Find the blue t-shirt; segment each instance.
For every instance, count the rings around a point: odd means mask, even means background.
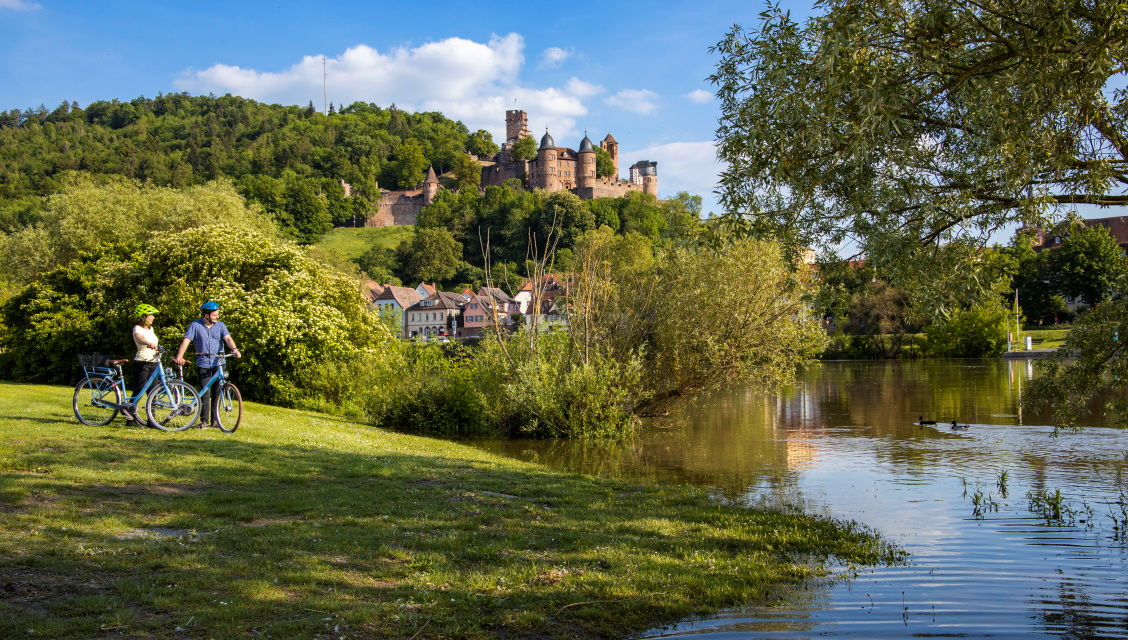
[[[197,319],[190,324],[186,331],[184,337],[190,340],[196,353],[217,353],[224,349],[223,337],[231,335],[223,322],[218,321],[208,328],[202,319]],[[199,368],[213,368],[218,366],[219,358],[212,356],[197,356],[195,365]]]

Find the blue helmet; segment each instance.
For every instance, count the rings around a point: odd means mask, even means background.
[[[219,305],[213,301],[208,301],[203,303],[200,307],[201,310],[207,312],[215,311],[219,309]]]

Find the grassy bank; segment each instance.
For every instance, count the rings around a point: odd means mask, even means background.
[[[335,228],[326,233],[317,244],[324,249],[339,251],[350,259],[358,258],[366,251],[375,245],[387,248],[395,248],[401,241],[410,239],[414,232],[414,225],[401,225],[400,226],[382,227]]]
[[[83,427],[71,416],[69,388],[0,383],[0,637],[55,638],[128,637],[177,638],[371,638],[618,637],[663,622],[764,597],[772,586],[817,572],[804,559],[832,554],[851,563],[879,562],[896,555],[867,534],[818,519],[718,505],[702,489],[648,488],[550,471],[448,442],[385,432],[330,416],[249,404],[243,427],[233,435],[202,429],[171,434],[114,423],[102,428]]]

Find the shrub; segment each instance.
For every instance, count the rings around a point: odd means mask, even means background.
[[[946,320],[939,320],[924,329],[925,337],[922,349],[926,355],[941,357],[987,357],[1000,355],[1006,350],[1007,311],[998,305],[986,304],[971,309],[958,311]]]

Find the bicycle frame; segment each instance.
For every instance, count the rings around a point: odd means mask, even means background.
[[[118,388],[124,401],[123,403],[117,403],[98,398],[92,400],[95,404],[124,411],[135,412],[140,400],[150,388],[154,390],[159,388],[152,383],[159,378],[159,385],[168,391],[167,380],[164,369],[163,361],[159,360],[156,369],[144,383],[134,396],[128,396],[125,377],[121,364],[113,365],[117,372],[113,379],[112,385]],[[91,372],[87,370],[87,377],[92,376]],[[183,377],[181,368],[181,378]]]
[[[202,397],[214,384],[218,390],[226,380],[225,365],[227,353],[201,353],[196,356],[213,356],[219,359],[216,372],[211,378],[198,389],[198,392]]]

